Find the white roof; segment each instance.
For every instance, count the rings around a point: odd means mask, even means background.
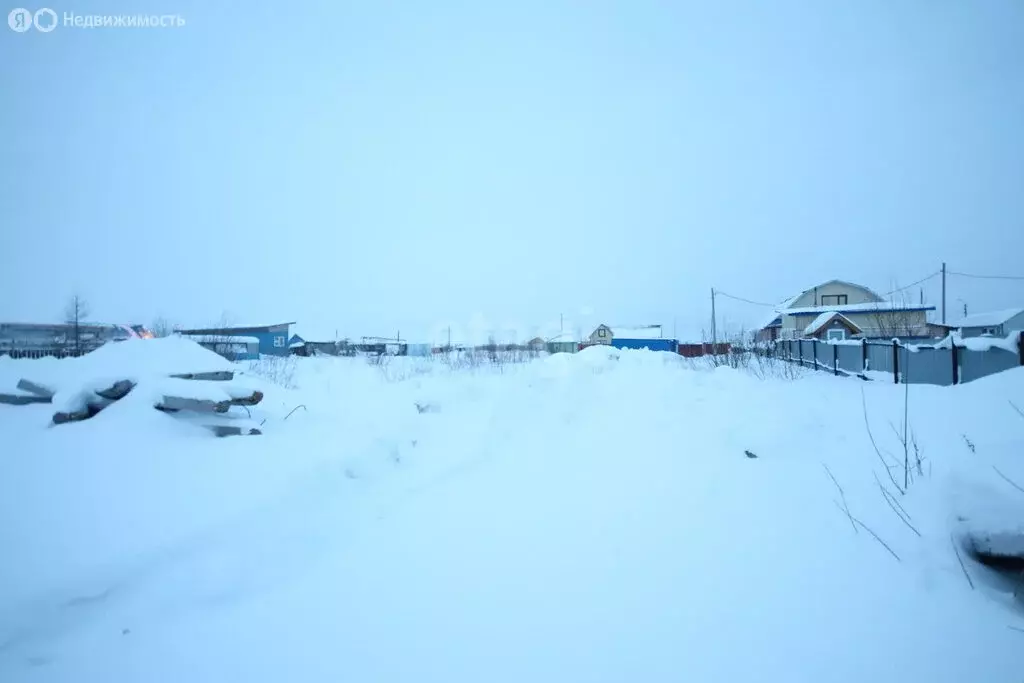
[[[821,313],[804,329],[804,333],[808,335],[812,335],[833,319],[837,317],[843,320],[850,328],[858,330],[861,329],[836,310],[829,310]]]
[[[960,328],[987,327],[994,327],[1002,325],[1018,315],[1024,314],[1024,308],[1009,309],[972,314],[958,321],[948,324],[947,327]]]
[[[253,336],[231,335],[207,334],[205,335],[179,335],[185,338],[198,342],[215,343],[252,343],[259,344],[260,341],[258,337]]]
[[[548,342],[576,342],[575,335],[571,333],[566,332],[566,333],[557,334],[545,340]]]
[[[296,335],[308,342],[332,342],[343,339],[345,336],[340,329],[328,328],[320,328],[303,325],[299,325],[291,329],[291,334]]]
[[[624,339],[659,339],[663,338],[662,326],[645,326],[643,327],[615,327],[611,328],[613,338],[617,337]]]
[[[882,311],[911,311],[934,310],[935,306],[923,305],[908,305],[897,302],[879,301],[881,302],[867,302],[855,304],[825,307],[820,306],[814,307],[804,307],[792,308],[781,311],[782,315],[808,314],[839,310],[844,313],[852,313]]]

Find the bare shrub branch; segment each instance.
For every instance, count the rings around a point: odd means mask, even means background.
[[[972,590],[974,590],[975,586],[968,572],[964,563],[955,539],[952,535],[950,537],[953,548],[959,562],[962,570]]]
[[[909,514],[905,510],[898,502],[894,496],[881,483],[874,471],[873,475],[883,498],[894,512],[908,528],[912,530],[920,538],[921,534],[911,523]]]
[[[842,504],[836,503],[847,516],[855,533],[857,533],[857,528],[854,522],[853,516],[850,512],[846,499],[844,491],[828,467],[823,462],[822,465],[826,472],[833,482],[840,493]]]
[[[1008,483],[1019,491],[1024,493],[1024,487],[1022,487],[1008,477],[997,468],[998,467],[992,466],[996,473]]]
[[[873,447],[883,465],[890,480],[894,487],[899,491],[901,495],[905,495],[905,490],[900,487],[893,475],[889,466],[886,461],[875,440],[871,430],[867,410],[866,397],[862,388],[862,401],[863,413],[866,429]]]

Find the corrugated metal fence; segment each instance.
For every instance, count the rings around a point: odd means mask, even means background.
[[[768,352],[777,358],[836,374],[862,375],[866,372],[890,374],[894,382],[951,385],[970,381],[1016,367],[1024,366],[1024,332],[1018,334],[1015,352],[996,345],[980,350],[949,342],[933,346],[901,344],[897,341],[890,342],[870,341],[833,343],[814,339],[776,341]]]

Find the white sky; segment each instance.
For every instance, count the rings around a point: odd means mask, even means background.
[[[74,291],[89,300],[95,320],[148,323],[159,315],[184,324],[298,322],[298,329],[440,341],[446,330],[554,330],[608,324],[659,323],[690,340],[709,327],[711,287],[759,302],[774,302],[834,277],[885,291],[936,272],[943,260],[957,273],[1024,275],[1024,7],[1018,0],[867,0],[854,3],[774,2],[395,2],[247,3],[244,13],[221,3],[173,0],[163,3],[82,1],[53,9],[84,14],[180,14],[187,25],[170,29],[84,29],[61,26],[49,34],[0,32],[0,126],[5,141],[0,182],[0,320],[56,321]],[[949,315],[1024,304],[1024,281],[949,277]],[[719,299],[720,329],[756,326],[768,317],[763,307]],[[939,279],[922,285],[927,302],[939,305]]]

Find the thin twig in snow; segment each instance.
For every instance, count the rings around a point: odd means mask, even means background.
[[[901,514],[902,506],[899,511],[894,504],[894,498],[891,493],[886,490],[878,480],[875,474],[876,483],[877,481],[883,498],[894,512],[908,528],[909,528],[919,537],[921,537],[921,533],[915,528],[905,516],[905,511]]]
[[[848,509],[843,507],[839,502],[834,499],[833,498],[833,502],[839,510],[845,514],[849,519],[855,533],[859,534],[859,533],[854,522],[854,519]]]
[[[841,509],[843,510],[850,520],[853,529],[857,534],[857,529],[847,503],[845,496],[845,492],[827,466],[823,462],[822,464],[825,470],[839,491],[841,496],[842,504]]]
[[[283,421],[286,421],[294,412],[300,408],[302,408],[306,411],[308,412],[308,410],[304,404],[299,404],[288,413],[285,417]]]
[[[907,520],[912,520],[912,518],[893,495],[886,489],[877,476],[876,472],[872,470],[873,477],[874,477],[876,482],[883,491],[891,497],[892,501]]]
[[[950,537],[952,545],[963,572],[972,590],[976,589],[975,588],[974,584],[967,570],[954,537],[951,535]]]
[[[878,447],[871,430],[868,418],[866,402],[866,397],[862,388],[862,400],[863,414],[866,428],[872,445],[876,453],[883,464],[886,468],[886,471],[893,485],[901,494],[905,494],[904,490],[900,488],[882,454]]]
[[[857,518],[852,517],[853,521],[869,533],[884,547],[888,550],[897,561],[901,561],[900,557],[893,551],[891,547],[887,544],[873,531]]]
[[[1013,409],[1023,418],[1024,418],[1024,410],[1017,406],[1013,401],[1009,401],[1010,404]]]
[[[997,468],[993,465],[992,467],[1001,478],[1002,478],[1015,488],[1023,493],[1024,493],[1024,488],[1019,485],[1004,474]]]

